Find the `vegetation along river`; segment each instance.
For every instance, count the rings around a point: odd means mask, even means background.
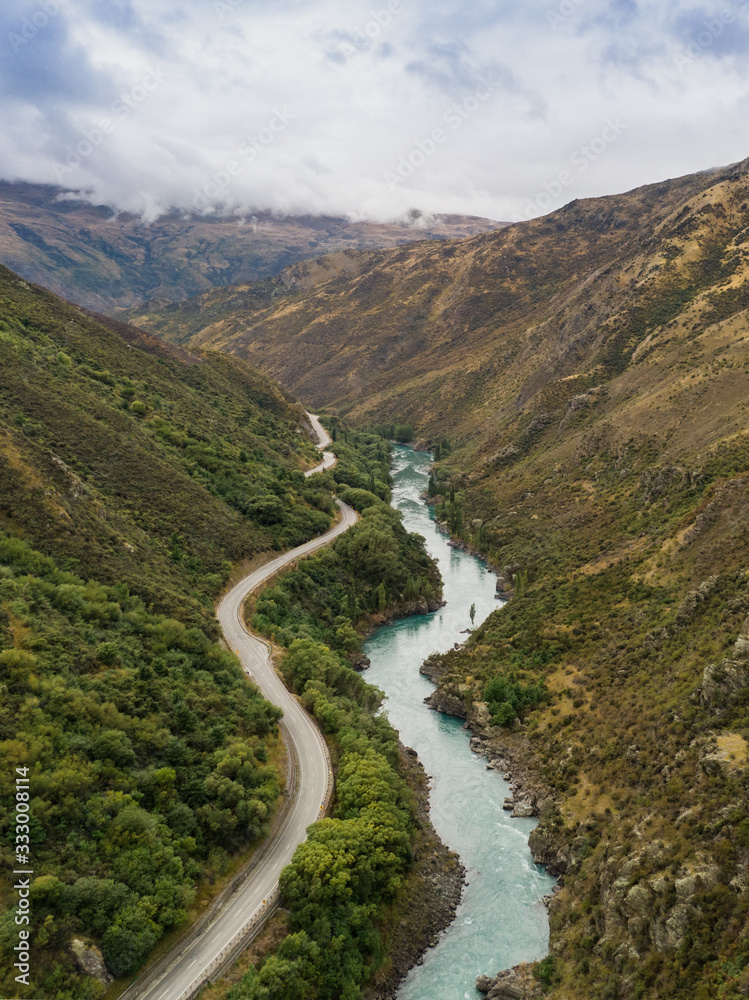
[[[422,700],[432,692],[433,684],[418,673],[423,660],[432,652],[443,652],[467,638],[463,631],[470,628],[470,606],[476,602],[476,626],[499,606],[495,596],[496,577],[476,558],[450,548],[434,522],[433,511],[419,499],[427,484],[431,455],[398,446],[394,455],[394,506],[403,512],[407,529],[425,535],[430,553],[438,560],[445,585],[446,606],[434,614],[409,618],[379,629],[366,643],[365,651],[373,663],[366,678],[387,693],[385,709],[405,744],[415,749],[431,780],[431,809],[433,824],[444,842],[461,856],[469,881],[456,920],[399,989],[398,1000],[476,1000],[475,977],[494,973],[518,963],[543,958],[548,950],[548,919],[541,898],[550,891],[554,881],[533,863],[527,840],[535,820],[510,818],[501,805],[510,788],[496,771],[486,771],[485,760],[472,752],[463,722],[429,710]]]

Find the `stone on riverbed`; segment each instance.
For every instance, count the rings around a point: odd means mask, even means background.
[[[525,964],[503,971],[495,977],[479,976],[476,981],[476,989],[490,1000],[536,1000],[544,995],[539,983],[533,977],[531,965]]]
[[[531,802],[523,801],[515,803],[511,816],[514,818],[527,818],[535,816],[535,807]]]

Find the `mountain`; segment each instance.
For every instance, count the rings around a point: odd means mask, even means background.
[[[178,301],[218,286],[263,278],[300,259],[350,248],[372,248],[422,240],[451,238],[487,231],[502,224],[464,216],[427,217],[415,212],[403,223],[375,224],[328,217],[277,217],[268,212],[246,213],[245,217],[193,216],[174,212],[151,223],[70,197],[63,189],[42,185],[0,182],[0,261],[30,281],[37,282],[69,300],[103,312],[113,312],[156,300],[163,303]]]
[[[121,323],[98,321],[0,267],[0,752],[3,795],[32,806],[25,830],[4,819],[1,855],[7,871],[33,867],[29,932],[34,957],[27,989],[16,980],[18,896],[4,883],[0,945],[0,989],[8,995],[84,997],[102,996],[105,964],[117,977],[134,973],[161,938],[197,915],[211,891],[267,832],[285,780],[284,752],[277,726],[280,712],[262,698],[231,654],[218,644],[213,604],[234,562],[317,535],[332,522],[331,494],[305,480],[302,471],[317,462],[303,411],[268,378],[240,361],[171,348]],[[221,790],[232,772],[232,796]]]
[[[332,407],[360,421],[403,415],[422,428],[458,430],[464,420],[471,426],[484,406],[491,414],[529,413],[557,397],[564,402],[629,365],[636,347],[652,358],[662,327],[678,317],[711,313],[710,296],[721,296],[720,311],[732,310],[743,266],[732,244],[745,225],[746,167],[745,163],[727,171],[697,175],[640,189],[625,195],[573,203],[548,217],[456,242],[423,243],[387,251],[341,254],[288,267],[274,283],[218,290],[153,315],[140,314],[137,321],[168,339],[211,346],[254,361],[313,405]]]
[[[530,841],[536,859],[564,877],[550,908],[550,955],[532,974],[482,982],[494,995],[535,996],[540,987],[550,998],[741,998],[749,989],[749,796],[749,179],[749,160],[731,167],[645,187],[626,194],[571,204],[544,218],[460,241],[333,257],[287,268],[265,300],[251,288],[220,291],[151,316],[150,325],[165,335],[256,360],[306,399],[363,424],[377,422],[438,448],[431,492],[438,519],[459,543],[489,559],[511,599],[458,649],[432,659],[425,668],[438,685],[432,706],[465,717],[498,769],[512,771],[521,807],[541,817]],[[233,308],[222,316],[222,296]]]
[[[315,463],[315,448],[299,431],[304,412],[268,378],[245,364],[223,356],[208,357],[162,344],[150,335],[108,320],[106,325],[3,269],[0,274],[3,387],[0,399],[0,460],[4,471],[0,496],[5,524],[72,571],[127,584],[146,600],[181,618],[194,614],[212,619],[212,603],[228,562],[271,547],[298,543],[330,522],[330,514],[317,510],[318,494],[299,484],[280,486],[295,470]],[[260,500],[271,491],[282,499],[276,519],[260,514]],[[184,572],[187,566],[193,578],[185,594]]]

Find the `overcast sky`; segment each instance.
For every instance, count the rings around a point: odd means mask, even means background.
[[[91,193],[92,199],[153,217],[170,206],[201,211],[271,209],[286,213],[345,214],[355,218],[395,219],[410,209],[480,215],[502,220],[540,214],[575,198],[627,190],[637,185],[733,162],[749,156],[749,0],[521,0],[369,0],[3,0],[0,12],[0,178],[47,182]]]

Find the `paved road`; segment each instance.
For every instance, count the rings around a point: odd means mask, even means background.
[[[284,710],[283,731],[288,748],[296,755],[298,777],[295,797],[276,836],[275,843],[250,875],[248,880],[223,906],[199,937],[167,967],[158,980],[134,995],[140,1000],[179,1000],[200,983],[204,973],[218,958],[236,933],[258,913],[276,888],[281,870],[289,863],[298,844],[306,839],[306,829],[320,816],[332,776],[326,747],[317,727],[274,672],[267,643],[249,634],[242,623],[241,610],[247,596],[286,565],[325,546],[356,523],[357,515],[350,507],[337,500],[341,516],[339,522],[322,536],[278,557],[247,577],[225,596],[218,608],[218,615],[226,640],[237,653],[247,674],[258,684],[266,698]],[[316,417],[309,415],[323,448],[331,442]],[[335,464],[335,456],[326,453],[320,466],[306,474],[312,475]]]
[[[317,435],[320,449],[323,449],[333,442],[327,432],[321,424],[317,416],[308,413],[307,415],[314,430]],[[329,452],[324,452],[323,457],[323,462],[313,469],[305,473],[306,477],[310,477],[316,473],[324,471],[332,467],[336,464],[337,460],[336,456]]]

